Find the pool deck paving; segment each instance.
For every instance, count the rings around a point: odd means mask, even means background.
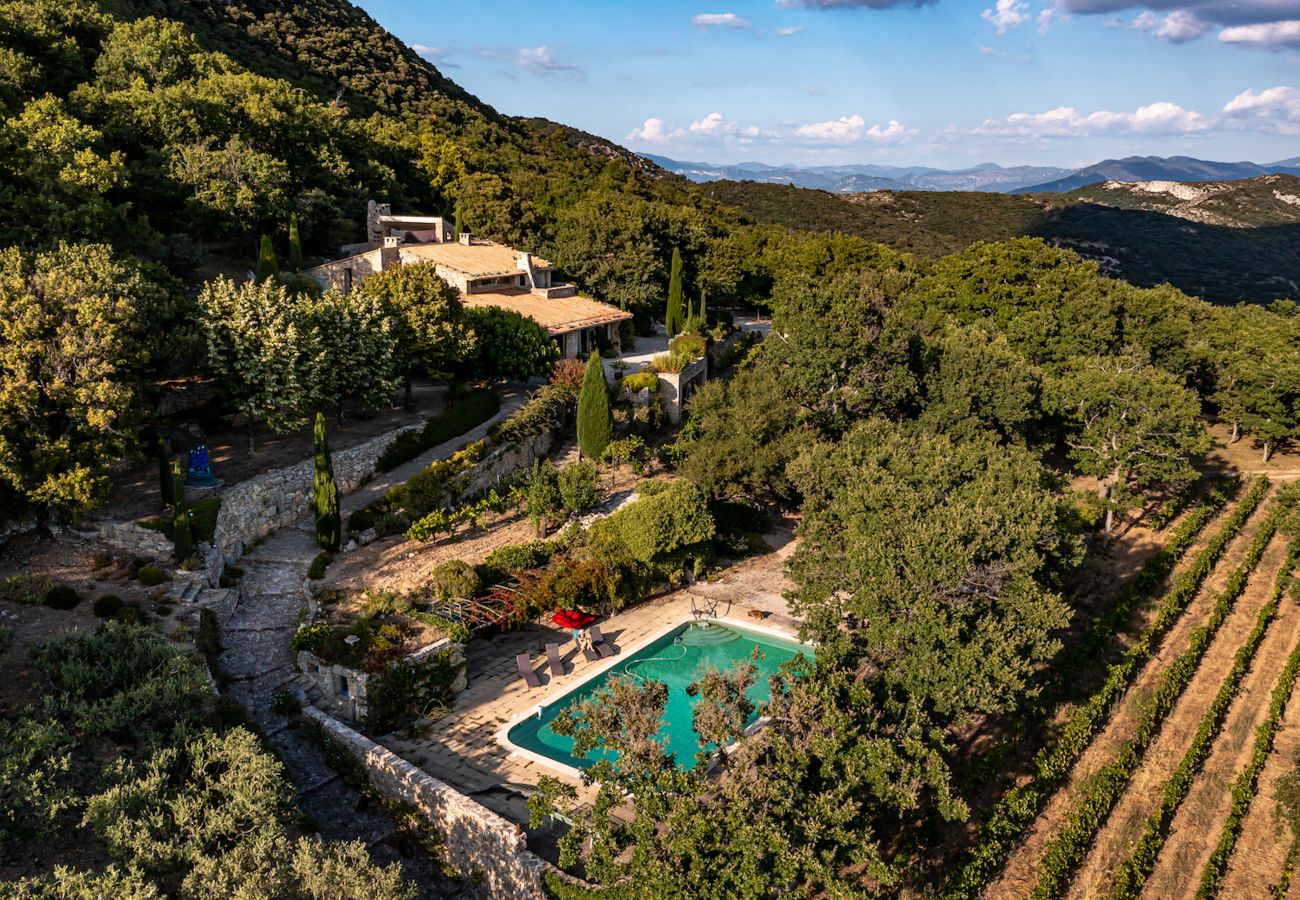
[[[502,727],[539,705],[548,702],[591,675],[602,663],[587,661],[578,650],[569,631],[556,626],[532,624],[525,629],[472,640],[467,647],[468,687],[455,700],[452,711],[414,739],[397,733],[380,740],[384,746],[503,816],[527,826],[526,798],[542,775],[550,775],[579,787],[579,799],[586,802],[594,792],[569,773],[528,758],[499,743],[498,734]],[[630,607],[599,623],[604,636],[621,655],[702,611],[793,637],[799,625],[789,614],[782,592],[787,585],[780,568],[793,545],[784,542],[774,553],[739,563],[713,582],[701,582]],[[515,656],[527,652],[543,685],[530,690],[516,671]],[[554,677],[546,663],[545,643],[557,642],[568,673]],[[762,618],[749,616],[752,609],[764,613]]]

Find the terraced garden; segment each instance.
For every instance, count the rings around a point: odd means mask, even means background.
[[[1296,525],[1300,485],[1274,486],[1261,477],[1227,500],[1213,498],[1188,512],[1170,532],[1164,547],[1107,613],[1092,619],[1075,645],[1075,657],[1122,651],[1091,695],[1056,712],[1060,726],[1038,754],[1028,776],[1008,790],[980,828],[979,837],[944,892],[947,897],[1129,898],[1285,896],[1286,880],[1297,854],[1278,814],[1277,786],[1295,770],[1300,741],[1300,704],[1291,702],[1300,665],[1300,606],[1293,585],[1300,554]],[[1071,657],[1061,668],[1069,678]]]

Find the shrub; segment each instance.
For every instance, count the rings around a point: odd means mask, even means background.
[[[214,496],[198,501],[189,507],[189,520],[191,532],[195,541],[209,543],[213,542],[215,535],[217,521],[222,501],[221,497]]]
[[[748,533],[765,533],[770,527],[770,518],[754,501],[743,499],[729,499],[710,502],[709,508],[720,533],[732,535],[742,535]]]
[[[623,388],[632,394],[647,389],[652,393],[659,391],[659,377],[653,370],[645,369],[636,373],[626,376],[622,381]]]
[[[417,718],[436,716],[439,709],[445,710],[452,699],[450,689],[464,664],[455,663],[452,652],[445,650],[414,661],[401,661],[369,683],[367,693],[367,725],[372,732],[386,733]]]
[[[671,353],[657,354],[652,361],[652,366],[655,372],[667,374],[676,374],[681,372],[692,362],[692,358],[684,354],[669,352]]]
[[[25,573],[19,573],[0,580],[0,600],[19,604],[34,605],[42,603],[46,594],[55,584],[49,576]]]
[[[556,362],[552,368],[550,378],[551,382],[571,389],[576,393],[580,389],[585,372],[585,364],[576,359],[566,358]]]
[[[94,615],[99,618],[114,618],[120,613],[124,605],[123,600],[118,596],[111,594],[106,594],[97,598],[94,602],[92,609]]]
[[[586,462],[577,462],[558,470],[558,488],[563,514],[568,515],[589,509],[597,503],[601,496],[599,473],[594,465]]]
[[[499,307],[487,306],[467,309],[466,314],[478,338],[478,356],[471,364],[476,375],[490,378],[501,377],[518,380],[543,375],[559,355],[559,349],[546,330],[535,321],[517,312]]]
[[[321,551],[313,559],[307,571],[307,577],[312,580],[320,580],[324,578],[328,567],[333,557],[329,551]]]
[[[690,360],[698,359],[704,356],[707,350],[707,342],[703,336],[693,333],[676,335],[669,343],[669,353],[673,355],[680,355]]]
[[[297,651],[317,652],[327,643],[334,633],[334,627],[325,622],[318,622],[299,628],[295,633],[291,642],[292,648]]]
[[[167,580],[167,576],[157,565],[150,563],[140,568],[137,574],[137,578],[141,584],[150,587],[156,586],[161,584]]]
[[[272,711],[280,715],[291,715],[301,710],[301,704],[295,694],[290,689],[279,689],[272,696],[270,704]]]
[[[55,585],[46,592],[42,603],[49,608],[59,610],[70,610],[76,607],[81,601],[81,596],[75,589],[66,585]]]
[[[592,540],[621,544],[632,557],[644,563],[650,562],[681,547],[708,540],[714,536],[716,527],[703,492],[691,482],[676,481],[667,484],[612,515],[595,523],[591,528]]]
[[[484,564],[501,572],[518,572],[543,566],[549,562],[554,552],[552,543],[545,541],[536,541],[522,544],[500,547],[489,553]]]
[[[461,488],[459,476],[473,468],[483,456],[484,441],[476,441],[459,450],[448,459],[435,461],[402,484],[389,489],[383,497],[392,507],[404,510],[413,518],[419,518],[438,508],[450,505],[459,495]]]
[[[442,534],[453,535],[458,520],[445,509],[435,509],[411,523],[405,535],[412,540],[423,542],[434,540]]]
[[[376,518],[376,513],[368,508],[363,508],[352,512],[348,519],[347,525],[349,533],[358,533],[369,529],[375,526]]]
[[[428,587],[439,600],[464,599],[473,597],[481,587],[478,575],[474,567],[462,560],[453,560],[435,567],[430,574]]]
[[[500,409],[500,400],[491,390],[475,389],[458,400],[446,412],[428,419],[420,429],[403,432],[392,441],[376,461],[376,471],[381,473],[389,471],[438,445],[464,434],[497,414]]]
[[[571,419],[575,411],[578,392],[567,384],[553,383],[539,388],[528,401],[506,420],[495,425],[489,433],[494,441],[502,445],[516,446],[533,436],[558,429]]]

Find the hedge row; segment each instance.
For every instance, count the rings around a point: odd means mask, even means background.
[[[1292,696],[1297,675],[1300,671],[1300,644],[1292,652],[1273,690],[1267,718],[1257,729],[1251,762],[1238,778],[1231,789],[1232,805],[1214,851],[1202,870],[1196,896],[1197,900],[1206,900],[1217,895],[1219,884],[1226,871],[1248,810],[1257,790],[1259,777],[1272,751],[1281,718]],[[1293,544],[1287,560],[1287,566],[1275,592],[1274,603],[1279,602],[1287,586],[1286,575],[1295,564],[1300,545]]]
[[[1225,523],[1198,556],[1193,566],[1174,583],[1157,617],[1121,659],[1108,667],[1106,679],[1087,701],[1075,708],[1062,731],[1037,753],[1031,764],[1032,779],[1007,791],[980,828],[980,841],[967,851],[963,863],[945,888],[944,896],[955,898],[976,897],[990,878],[999,870],[1049,797],[1107,719],[1116,700],[1126,691],[1143,662],[1150,657],[1152,643],[1171,627],[1215,565],[1227,545],[1258,506],[1270,487],[1267,478],[1256,480]],[[1231,485],[1213,494],[1176,529],[1165,546],[1142,569],[1117,600],[1111,612],[1093,617],[1078,644],[1079,650],[1062,662],[1058,685],[1076,676],[1103,647],[1103,626],[1107,629],[1105,641],[1121,628],[1141,600],[1163,581],[1226,501]]]
[[[1194,632],[1191,646],[1167,670],[1149,702],[1134,736],[1122,745],[1114,760],[1087,782],[1082,798],[1064,830],[1051,842],[1041,864],[1042,875],[1032,894],[1038,900],[1062,896],[1072,881],[1075,871],[1092,845],[1097,833],[1128,786],[1131,777],[1167,716],[1194,676],[1204,654],[1231,606],[1230,602],[1216,607],[1212,623]],[[1276,614],[1278,604],[1276,596],[1260,612],[1251,633],[1238,650],[1232,667],[1201,723],[1194,740],[1212,742],[1271,621]]]
[[[387,472],[440,444],[462,435],[496,415],[500,408],[500,400],[491,390],[475,389],[455,401],[455,405],[442,414],[429,418],[422,427],[401,433],[386,447],[378,459],[375,468],[378,473]]]
[[[1119,867],[1112,894],[1114,898],[1136,897],[1145,883],[1166,840],[1168,827],[1181,804],[1186,797],[1209,755],[1235,691],[1228,693],[1226,681],[1215,700],[1207,709],[1178,767],[1164,786],[1161,803],[1147,819],[1143,833],[1130,855]],[[1279,503],[1262,527],[1241,566],[1234,572],[1217,603],[1210,622],[1193,637],[1193,646],[1205,631],[1203,643],[1206,647],[1231,608],[1232,601],[1243,591],[1251,572],[1276,532],[1279,519],[1294,503],[1288,499]],[[1291,549],[1274,592],[1279,595],[1294,561],[1296,549]]]
[[[1284,900],[1288,896],[1291,880],[1293,876],[1297,861],[1300,856],[1300,834],[1293,838],[1288,851],[1280,878],[1272,893],[1273,900]]]

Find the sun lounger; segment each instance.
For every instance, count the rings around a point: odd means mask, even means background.
[[[561,676],[565,674],[565,665],[559,654],[559,647],[557,643],[552,642],[548,642],[545,646],[550,669],[554,676]]]
[[[580,641],[579,646],[586,660],[594,662],[599,660],[601,656],[592,646],[589,641]]]
[[[601,633],[599,626],[593,624],[588,630],[592,645],[600,657],[610,657],[614,656],[616,652],[612,645],[606,641]]]
[[[533,668],[529,655],[525,653],[521,653],[516,656],[517,665],[520,676],[523,678],[530,688],[541,687],[541,682]]]

